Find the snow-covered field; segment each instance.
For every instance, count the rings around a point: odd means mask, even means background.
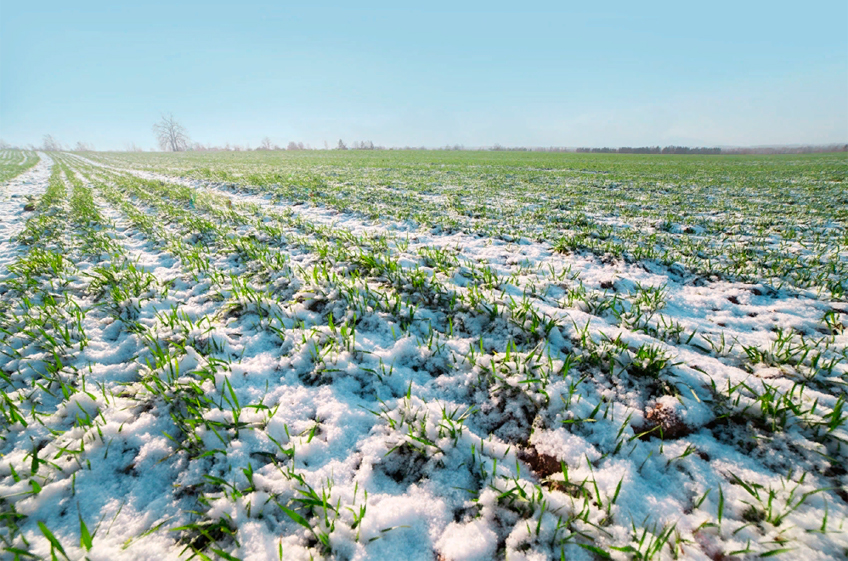
[[[225,173],[186,159],[163,165],[160,156],[41,154],[37,164],[0,186],[0,545],[8,558],[131,559],[223,558],[228,559],[725,559],[742,558],[833,559],[848,556],[848,409],[845,405],[848,359],[846,160],[822,164],[825,198],[805,208],[803,187],[794,187],[787,217],[810,213],[809,223],[755,220],[743,197],[683,216],[629,214],[608,184],[595,192],[599,198],[567,216],[554,188],[526,199],[496,190],[498,178],[484,169],[485,199],[463,190],[462,175],[426,176],[435,165],[403,167],[410,184],[369,180],[377,165],[346,181],[343,170],[318,166],[298,178],[246,165]],[[516,168],[503,173],[504,184],[524,173],[529,187],[551,172]],[[657,206],[650,189],[677,196],[674,185],[651,184],[641,205]],[[0,163],[24,161],[15,154],[0,153]]]

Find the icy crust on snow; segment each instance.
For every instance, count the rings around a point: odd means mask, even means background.
[[[248,257],[201,242],[192,225],[126,190],[124,208],[106,199],[123,176],[67,157],[96,194],[96,204],[122,255],[103,262],[81,257],[60,283],[85,311],[86,345],[68,350],[65,366],[85,375],[85,386],[65,399],[60,389],[42,396],[40,421],[24,411],[28,423],[8,423],[0,443],[0,494],[4,514],[13,505],[20,531],[8,545],[49,559],[52,546],[38,523],[49,529],[71,559],[157,559],[189,557],[193,548],[249,559],[303,559],[325,556],[343,559],[593,559],[602,551],[618,559],[630,558],[634,550],[661,558],[717,559],[725,555],[752,556],[785,548],[800,559],[833,559],[846,553],[845,421],[838,413],[846,362],[823,369],[824,362],[846,354],[845,306],[802,291],[774,291],[762,286],[699,279],[649,263],[605,263],[594,256],[556,254],[549,245],[416,230],[407,224],[375,223],[324,209],[291,206],[135,170],[137,177],[193,187],[198,199],[165,203],[219,223],[227,240],[248,239],[285,257],[285,270],[265,271]],[[347,281],[359,299],[381,292],[402,298],[398,311],[350,305],[343,284],[324,277],[327,264],[314,251],[321,232],[293,225],[291,218],[350,234],[349,245],[383,236],[403,275],[419,272],[467,299],[480,294],[482,304],[451,309],[421,288],[388,286],[384,273],[367,271],[363,281]],[[88,290],[95,267],[126,262],[155,277],[155,284],[115,311]],[[2,335],[2,346],[21,350],[22,357],[0,356],[0,368],[17,382],[4,390],[19,400],[44,369],[43,351],[13,334]],[[215,404],[201,410],[190,451],[175,422],[187,402],[169,401],[147,387],[157,382],[186,389],[208,371],[197,388]],[[212,274],[192,267],[169,235],[200,248]],[[237,292],[229,273],[250,283],[266,298],[259,303]],[[159,228],[142,232],[127,213],[134,209],[154,219]],[[802,359],[779,342],[787,332],[794,336],[789,345],[816,344]],[[41,172],[34,192],[43,192],[50,166],[43,161],[29,173]],[[155,343],[175,354],[167,365],[156,363]],[[81,542],[81,517],[94,535],[90,551]],[[245,223],[224,220],[213,209],[253,218]],[[338,260],[328,267],[342,276],[354,266]],[[529,310],[554,324],[548,331],[535,323]],[[258,226],[271,224],[284,229],[278,238]],[[96,429],[79,422],[80,417],[96,419]]]

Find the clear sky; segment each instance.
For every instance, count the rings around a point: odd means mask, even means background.
[[[266,134],[278,145],[298,140],[316,147],[363,139],[387,146],[426,145],[584,146],[825,144],[848,142],[848,1],[784,2],[780,1],[646,2],[426,2],[342,3],[314,1],[288,7],[285,2],[147,1],[40,1],[0,0],[0,138],[10,143],[38,144],[48,132],[67,146],[83,140],[100,149],[121,149],[131,141],[147,149],[155,145],[151,126],[163,112],[173,113],[197,143],[257,145]]]

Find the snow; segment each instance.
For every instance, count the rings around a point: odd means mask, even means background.
[[[227,521],[232,535],[218,531],[210,546],[244,559],[293,559],[529,559],[592,558],[592,544],[623,560],[629,555],[611,547],[637,546],[632,528],[657,534],[672,526],[683,541],[682,558],[704,559],[746,548],[762,553],[786,544],[804,559],[838,558],[848,547],[846,499],[832,488],[847,483],[837,466],[845,460],[844,419],[829,438],[817,442],[797,415],[780,431],[753,430],[761,405],[755,397],[773,387],[792,395],[816,423],[837,406],[838,397],[820,375],[799,394],[796,384],[809,364],[751,364],[744,347],[766,349],[777,341],[776,329],[794,330],[832,359],[848,346],[846,333],[821,334],[823,314],[844,305],[797,289],[770,293],[755,285],[724,280],[696,283],[655,264],[608,262],[587,254],[558,255],[549,243],[507,242],[460,232],[444,234],[389,220],[372,221],[326,208],[291,205],[152,172],[123,169],[128,175],[188,186],[200,193],[226,197],[236,213],[260,212],[261,220],[233,226],[194,206],[185,211],[220,221],[228,239],[253,239],[284,256],[290,271],[272,271],[264,285],[233,253],[200,247],[210,270],[225,272],[223,280],[192,268],[173,240],[194,248],[192,231],[175,221],[145,234],[125,212],[132,206],[164,224],[165,211],[137,197],[121,207],[109,201],[98,184],[116,184],[115,167],[64,156],[88,185],[122,257],[106,255],[111,264],[131,263],[156,278],[156,286],[115,312],[88,290],[93,263],[79,258],[63,288],[83,310],[87,345],[68,349],[65,367],[86,378],[69,397],[42,395],[45,421],[6,426],[0,446],[0,497],[22,515],[19,534],[1,536],[45,559],[52,551],[37,523],[44,522],[72,559],[178,559],[200,534],[178,527]],[[404,311],[417,305],[414,321],[374,307],[356,317],[355,342],[345,342],[341,325],[353,325],[353,311],[332,281],[316,281],[321,260],[293,239],[320,239],[289,224],[286,216],[369,240],[385,235],[403,273],[421,272],[468,298],[478,270],[488,266],[498,280],[482,293],[502,311],[491,315],[469,308],[450,314],[412,289],[404,292]],[[40,164],[2,187],[0,276],[9,279],[8,266],[27,253],[12,237],[25,226],[20,194],[43,194],[54,161],[42,154]],[[0,358],[2,371],[26,382],[4,389],[18,400],[43,375],[46,353],[21,335],[2,335],[2,349],[19,348],[22,358]],[[639,329],[626,325],[605,304],[632,311],[643,287],[664,287],[665,301]],[[178,401],[177,390],[209,401],[188,438],[174,420],[194,401]],[[658,381],[634,374],[647,346],[669,353]],[[506,309],[521,302],[557,325],[541,336]],[[451,250],[458,262],[449,275],[427,266],[420,253],[424,249]],[[649,411],[658,411],[686,429],[663,440],[650,426]],[[231,272],[267,296],[261,307],[246,296],[235,296]],[[399,290],[369,274],[352,288],[394,294]],[[757,518],[773,489],[775,512],[787,512],[779,525]],[[174,357],[162,364],[134,322]],[[284,227],[284,238],[274,241],[257,228],[256,222]],[[81,546],[80,516],[95,535],[91,552]],[[740,388],[721,405],[713,389]],[[762,485],[760,503],[738,481]],[[845,361],[835,365],[830,377],[845,380]],[[33,448],[46,463],[31,474]],[[62,235],[76,257],[71,229]],[[280,507],[302,514],[309,529]],[[96,429],[78,421],[86,416],[96,420]],[[171,389],[159,394],[149,388],[159,383]],[[666,544],[659,557],[672,558],[672,548]],[[555,281],[549,271],[573,273]],[[272,300],[277,281],[284,297]],[[719,417],[747,419],[730,425]],[[169,325],[172,309],[182,318]],[[818,531],[827,512],[827,532]]]
[[[497,545],[497,536],[485,519],[477,519],[464,524],[452,523],[445,529],[437,545],[445,559],[453,561],[481,561],[493,558]]]
[[[40,161],[30,170],[4,183],[0,188],[0,274],[4,274],[8,266],[18,253],[17,248],[18,244],[12,240],[22,229],[29,212],[23,208],[29,203],[28,197],[34,197],[43,193],[50,172],[52,160],[45,153],[39,153]]]

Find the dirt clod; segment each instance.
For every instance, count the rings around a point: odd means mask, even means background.
[[[523,449],[518,452],[518,458],[529,466],[535,475],[541,479],[549,477],[554,474],[560,472],[562,468],[559,460],[553,456],[538,452],[534,446],[530,446],[529,448]]]
[[[665,407],[659,403],[657,406],[646,410],[645,418],[647,423],[643,430],[649,430],[656,427],[661,427],[650,433],[650,436],[661,436],[666,440],[679,438],[691,434],[692,429],[681,420],[674,411]]]

